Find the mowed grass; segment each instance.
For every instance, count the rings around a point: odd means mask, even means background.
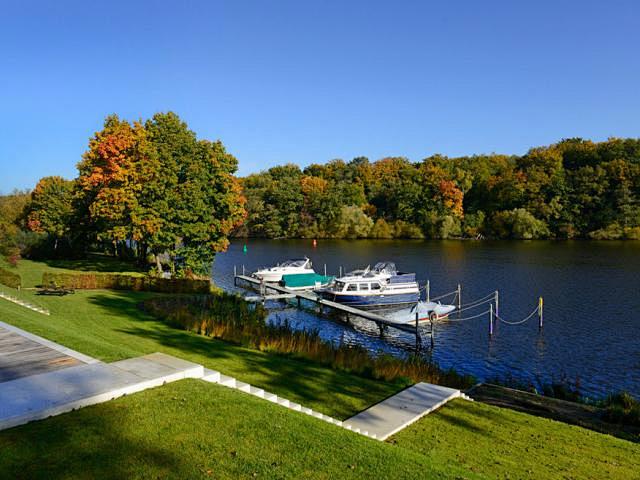
[[[482,478],[453,465],[439,463],[427,455],[366,438],[297,412],[291,411],[240,392],[195,380],[185,380],[127,397],[0,433],[0,476],[15,479],[86,479],[172,478],[177,479],[208,478],[225,479],[248,478],[336,479],[341,478]]]
[[[254,478],[390,478],[640,478],[640,445],[561,423],[487,405],[455,401],[397,434],[385,445],[238,392],[195,381],[186,381],[0,433],[0,478]],[[398,391],[404,384],[379,382],[296,359],[250,350],[168,327],[140,311],[138,304],[153,294],[145,293],[102,291],[82,291],[63,297],[41,297],[32,292],[22,292],[52,311],[49,318],[0,299],[0,319],[107,362],[160,351],[203,364],[337,418],[345,418]]]
[[[401,448],[424,454],[432,459],[435,463],[460,466],[471,472],[484,475],[490,478],[519,478],[617,479],[624,480],[640,478],[640,444],[635,443],[555,421],[480,403],[456,400],[396,434],[389,442]]]

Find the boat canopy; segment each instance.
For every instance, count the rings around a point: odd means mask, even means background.
[[[376,263],[373,269],[374,272],[392,275],[394,275],[397,273],[397,269],[395,263],[388,261],[384,261]]]
[[[300,258],[296,259],[292,259],[285,261],[278,265],[281,267],[302,267],[309,263],[309,267],[311,267],[311,263],[309,259],[307,258]]]

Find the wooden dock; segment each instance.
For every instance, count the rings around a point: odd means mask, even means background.
[[[421,332],[431,336],[433,342],[433,323],[429,320],[417,320],[414,322],[403,324],[396,323],[377,313],[356,308],[322,298],[321,296],[311,291],[297,291],[291,290],[274,283],[268,283],[251,276],[234,274],[234,284],[238,286],[238,280],[259,288],[260,295],[246,297],[246,301],[259,302],[263,302],[267,300],[297,299],[299,306],[302,299],[313,303],[319,306],[324,306],[345,314],[347,318],[351,315],[371,321],[376,323],[382,334],[384,329],[389,327],[415,334],[417,342],[419,341]],[[268,294],[267,289],[276,292],[275,294]],[[428,325],[430,329],[423,329],[419,328]]]

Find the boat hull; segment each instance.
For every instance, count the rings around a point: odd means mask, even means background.
[[[419,292],[379,295],[363,295],[343,294],[331,292],[325,292],[323,295],[326,299],[357,308],[380,308],[416,304],[420,298]]]

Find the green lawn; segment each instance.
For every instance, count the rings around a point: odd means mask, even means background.
[[[375,441],[339,428],[300,413],[291,411],[240,392],[194,380],[186,380],[0,433],[0,473],[5,478],[19,479],[130,478],[171,478],[180,479],[203,478],[324,478],[482,478],[462,469],[418,452]]]
[[[388,444],[382,444],[237,392],[195,381],[179,383],[0,433],[0,477],[15,478],[57,478],[200,477],[229,478],[257,475],[272,478],[363,478],[433,478],[438,472],[459,478],[549,478],[640,478],[640,445],[561,423],[478,403],[454,402],[396,435]],[[22,293],[51,310],[51,316],[41,315],[0,299],[0,319],[107,362],[160,351],[202,364],[338,418],[348,417],[400,389],[403,385],[375,381],[307,362],[243,348],[168,327],[138,310],[138,304],[153,293],[82,291],[63,297],[40,297],[31,291]],[[31,263],[23,267],[35,272],[39,264]]]
[[[481,403],[455,400],[434,414],[428,416],[398,433],[388,441],[399,447],[427,455],[438,463],[462,466],[473,472],[484,474],[491,478],[520,478],[625,479],[640,478],[640,445],[579,427]]]

